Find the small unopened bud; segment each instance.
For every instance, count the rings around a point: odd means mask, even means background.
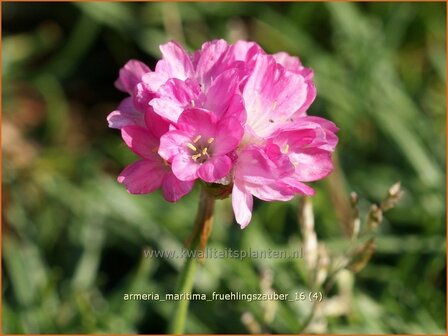
[[[383,214],[382,209],[375,204],[373,204],[370,209],[367,219],[367,227],[369,231],[372,231],[376,229],[382,221],[383,219]]]
[[[350,195],[350,200],[352,207],[356,207],[358,203],[359,199],[359,198],[356,192],[351,192]]]
[[[385,211],[390,209],[396,206],[396,205],[401,198],[403,196],[404,192],[401,188],[401,183],[397,182],[389,189],[388,194],[384,200],[383,201],[381,205],[382,210]]]
[[[389,194],[390,196],[394,196],[401,192],[401,182],[398,182],[394,184],[389,190]]]

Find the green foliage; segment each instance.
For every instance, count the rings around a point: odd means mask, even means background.
[[[325,181],[314,183],[318,194],[313,198],[318,239],[332,252],[345,251],[351,244],[344,236],[351,189],[360,195],[361,216],[367,214],[367,201],[380,202],[390,185],[400,180],[406,193],[401,203],[387,214],[380,227],[375,255],[358,275],[352,288],[343,280],[339,290],[349,287],[352,294],[351,308],[345,315],[328,318],[328,331],[335,333],[445,333],[446,313],[445,170],[446,104],[445,3],[102,3],[6,3],[2,5],[3,27],[2,69],[3,73],[3,233],[2,324],[4,333],[164,333],[176,302],[123,301],[124,293],[173,293],[183,259],[145,259],[143,249],[180,249],[191,232],[199,193],[195,191],[176,204],[165,203],[160,194],[132,197],[115,180],[120,170],[135,158],[122,143],[118,132],[108,129],[105,117],[124,97],[112,86],[120,66],[133,57],[153,66],[159,56],[158,45],[172,38],[182,41],[190,49],[198,48],[205,40],[222,37],[231,41],[241,38],[256,40],[269,52],[285,51],[300,56],[304,64],[313,68],[319,96],[308,113],[331,118],[340,128],[340,142],[336,156],[337,170]],[[276,302],[274,308],[258,302],[192,301],[186,329],[190,333],[246,333],[256,324],[271,333],[296,333],[312,307],[309,302]],[[246,230],[240,230],[234,221],[229,200],[219,201],[209,248],[297,250],[301,240],[297,218],[298,200],[285,203],[256,203],[253,221]],[[272,274],[272,288],[281,294],[307,290],[303,260],[261,259],[209,259],[199,268],[195,286],[195,293],[229,292],[262,293],[264,274]],[[274,319],[265,318],[268,308],[276,310]]]

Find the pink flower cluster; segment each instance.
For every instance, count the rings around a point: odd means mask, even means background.
[[[237,222],[244,228],[251,220],[254,196],[265,201],[288,201],[297,194],[313,196],[314,190],[303,182],[319,181],[333,170],[331,155],[338,141],[336,124],[322,118],[307,115],[306,111],[316,97],[312,70],[303,67],[299,59],[282,52],[270,56],[255,42],[239,41],[231,45],[221,39],[203,43],[202,49],[190,54],[176,42],[169,42],[160,46],[163,58],[157,63],[154,71],[140,61],[130,60],[120,71],[116,87],[130,95],[107,117],[110,127],[120,129],[124,142],[141,158],[123,170],[118,179],[133,194],[146,194],[161,188],[165,199],[173,203],[190,192],[196,180],[202,181],[205,186],[218,186],[231,191],[233,208]]]

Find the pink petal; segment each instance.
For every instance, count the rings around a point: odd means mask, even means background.
[[[253,60],[257,54],[265,54],[264,50],[256,43],[254,42],[239,40],[232,47],[232,52],[236,60],[243,61],[247,63]]]
[[[210,111],[203,109],[195,108],[191,108],[185,110],[180,116],[177,123],[178,128],[185,131],[196,135],[200,135],[205,138],[215,137],[216,127],[216,117]]]
[[[151,106],[149,106],[149,102],[156,97],[157,97],[157,94],[150,89],[149,85],[145,83],[143,81],[139,83],[136,86],[132,95],[134,106],[140,111],[144,112],[151,111],[153,110]]]
[[[145,128],[138,126],[128,126],[121,129],[122,138],[125,142],[132,150],[136,154],[143,158],[148,158],[158,157],[157,151],[159,144],[159,140],[155,137]]]
[[[141,77],[146,73],[151,71],[148,66],[141,62],[136,60],[130,60],[120,69],[119,74],[119,78],[116,80],[115,85],[119,90],[132,94],[133,91],[136,85],[141,81]]]
[[[308,80],[312,79],[313,75],[313,71],[309,68],[305,68],[302,64],[298,57],[290,56],[288,53],[284,52],[280,52],[273,55],[277,63],[281,64],[287,70],[301,74],[306,80]]]
[[[306,116],[304,117],[298,118],[293,122],[288,124],[288,126],[278,130],[274,133],[270,141],[272,141],[277,144],[282,148],[287,144],[292,151],[305,146],[310,147],[317,147],[329,151],[334,151],[335,147],[338,142],[338,138],[335,132],[339,130],[333,123],[323,118]]]
[[[304,117],[299,119],[301,120],[305,119],[308,123],[309,122],[316,124],[320,127],[322,131],[320,134],[323,136],[313,143],[315,146],[319,146],[319,148],[329,151],[334,151],[336,146],[338,142],[338,138],[335,133],[339,130],[334,123],[330,121],[323,118],[311,116]],[[319,144],[316,143],[319,141]]]
[[[321,127],[331,132],[336,133],[339,129],[334,123],[329,120],[320,117],[312,116],[307,116],[300,120],[301,121],[306,121],[318,124]]]
[[[163,85],[171,78],[179,79],[183,81],[194,76],[194,69],[190,57],[183,47],[173,41],[172,41],[160,46],[160,49],[162,53],[163,59],[157,62],[156,68],[154,72],[146,73],[141,79],[149,91],[156,93],[162,85]]]
[[[293,152],[298,152],[303,148],[312,146],[314,147],[317,142],[317,137],[319,133],[324,134],[318,129],[298,129],[296,130],[290,130],[277,133],[273,138],[268,141],[269,143],[271,142],[277,145],[283,152],[287,152],[289,154]]]
[[[206,100],[204,106],[207,109],[211,111],[219,118],[224,115],[227,111],[233,99],[237,92],[239,81],[238,71],[234,69],[230,69],[218,75],[218,76],[212,83],[206,95]],[[241,106],[242,110],[245,107]]]
[[[146,73],[147,74],[143,75],[141,79],[144,86],[145,90],[151,93],[151,94],[155,94],[159,89],[160,87],[166,83],[166,82],[170,77],[168,73],[159,69],[158,71]],[[156,64],[158,65],[163,62],[165,61],[163,59]],[[157,70],[157,65],[156,68]]]
[[[238,154],[238,159],[235,166],[235,179],[240,180],[258,185],[267,184],[284,177],[290,175],[294,172],[294,168],[286,155],[279,155],[272,160],[268,155],[260,146],[252,145],[247,147]]]
[[[134,194],[145,194],[153,192],[161,186],[164,173],[165,173],[162,162],[158,160],[149,160],[144,159],[137,161],[125,168],[118,177],[118,182],[124,184],[129,193]]]
[[[195,63],[197,77],[204,91],[207,91],[214,79],[216,78],[227,69],[229,65],[228,63],[232,61],[228,56],[229,46],[223,39],[207,42],[203,44],[201,50],[194,55],[194,65]]]
[[[267,201],[288,201],[293,198],[295,193],[291,187],[280,181],[273,181],[268,184],[259,184],[245,183],[245,189],[249,192],[254,196],[262,200]]]
[[[187,108],[193,107],[197,104],[201,104],[199,103],[201,93],[198,84],[192,80],[182,81],[178,79],[172,78],[159,88],[158,93],[160,98],[152,99],[149,103],[157,114],[175,123],[177,122],[180,115]]]
[[[154,112],[152,111],[147,111],[145,114],[145,122],[146,128],[155,136],[153,137],[159,138],[163,135],[168,132],[170,124],[169,122],[164,119]]]
[[[120,129],[126,126],[134,125],[138,125],[143,126],[144,124],[144,119],[143,115],[140,111],[136,110],[132,100],[133,99],[129,97],[122,100],[122,101],[116,110],[110,113],[107,118],[108,123],[110,128]]]
[[[211,183],[215,182],[220,179],[226,176],[230,171],[232,165],[232,161],[229,157],[224,155],[225,156],[211,156],[208,160],[201,164],[198,170],[198,174],[199,178],[200,178],[206,182]]]
[[[309,196],[313,196],[315,193],[314,189],[299,181],[293,176],[291,177],[285,178],[280,181],[279,182],[279,187],[283,189],[286,193],[297,194],[305,195]]]
[[[287,71],[281,66],[277,64],[272,56],[258,54],[256,60],[255,68],[249,77],[243,91],[243,96],[247,113],[247,123],[257,135],[263,137],[268,136],[287,122],[291,118],[295,111],[297,111],[305,104],[308,93],[308,87],[305,82],[304,78],[300,75]]]
[[[186,144],[191,142],[190,137],[186,136],[184,132],[179,130],[175,130],[167,133],[163,135],[160,139],[160,144],[158,152],[161,157],[168,161],[170,161],[176,156],[182,153],[185,149]]]
[[[244,133],[244,130],[237,119],[231,118],[227,118],[222,120],[218,123],[216,128],[217,132],[215,136],[215,140],[212,146],[214,155],[221,155],[226,154],[236,149],[239,144],[240,143]]]
[[[311,148],[307,149],[303,149],[301,152],[292,154],[290,155],[290,159],[296,167],[294,177],[299,181],[307,182],[319,180],[329,175],[332,171],[334,167],[332,162],[331,155],[328,151],[316,148]]]
[[[292,119],[294,119],[298,117],[305,116],[308,109],[314,101],[317,95],[317,90],[313,81],[311,80],[306,80],[307,90],[307,95],[305,101],[301,107],[296,111],[292,117]]]
[[[335,134],[330,131],[323,129],[320,124],[311,121],[306,116],[306,122],[302,122],[298,121],[297,125],[298,129],[293,129],[279,132],[271,139],[268,142],[267,148],[271,148],[271,142],[286,153],[292,163],[295,167],[295,172],[294,177],[299,181],[313,181],[318,180],[328,175],[333,170],[333,166],[331,158],[331,152],[334,148],[337,138]],[[306,128],[301,129],[301,127],[310,127]],[[331,127],[331,124],[327,126]]]
[[[243,230],[250,222],[252,215],[253,199],[252,195],[245,190],[244,187],[234,182],[232,193],[232,205],[236,220]]]
[[[172,170],[174,174],[179,180],[186,181],[191,181],[197,179],[198,175],[199,164],[195,163],[191,158],[191,157],[184,153],[183,153],[174,157],[171,164]]]
[[[162,187],[162,191],[165,199],[170,202],[175,202],[191,191],[194,185],[194,181],[182,181],[176,178],[174,174],[170,173],[166,173],[163,178]]]
[[[191,61],[190,55],[186,52],[184,48],[176,42],[172,41],[167,43],[160,46],[160,49],[162,53],[163,60],[158,62],[156,66],[156,72],[162,72],[167,74],[169,78],[176,78],[182,80],[184,80],[194,75],[194,70],[193,65]]]
[[[246,111],[244,106],[244,102],[242,96],[239,94],[233,96],[226,111],[222,117],[223,118],[232,118],[236,120],[243,126],[246,122],[247,116]]]

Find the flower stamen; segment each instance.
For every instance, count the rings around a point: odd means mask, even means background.
[[[186,146],[192,150],[196,152],[197,150],[197,149],[193,144],[189,143],[187,143]]]
[[[208,139],[207,142],[210,144],[214,142],[215,138],[212,137]]]
[[[193,143],[197,143],[202,137],[201,135],[197,135],[193,140]]]

